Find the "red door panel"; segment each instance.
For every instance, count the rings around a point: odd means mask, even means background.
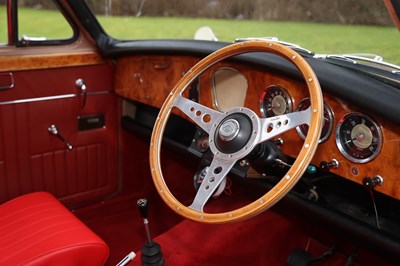
[[[14,72],[15,88],[0,92],[0,203],[16,196],[34,191],[49,191],[62,200],[66,205],[73,206],[80,205],[93,200],[97,200],[115,191],[118,185],[117,174],[117,138],[118,126],[117,113],[118,99],[112,91],[112,69],[107,65],[75,67],[30,71]],[[100,123],[96,125],[94,129],[84,130],[78,130],[78,118],[87,116],[94,116],[95,122],[98,117],[104,117],[104,125]],[[80,78],[86,82],[88,94],[86,104],[82,107],[83,97],[75,86],[75,81]],[[60,134],[74,147],[71,151],[57,136],[51,134],[47,129],[53,124],[57,126]]]

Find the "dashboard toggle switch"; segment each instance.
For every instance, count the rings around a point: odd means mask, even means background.
[[[327,172],[331,169],[334,168],[332,169],[337,169],[339,167],[339,163],[336,159],[332,159],[332,161],[331,162],[323,161],[320,162],[319,166],[321,170],[321,171],[326,172]]]
[[[280,146],[281,146],[285,143],[284,142],[282,138],[278,138],[278,139],[272,141],[275,145]]]
[[[377,186],[382,186],[383,184],[383,179],[380,175],[376,175],[376,176],[372,178],[368,177],[365,177],[362,182],[365,187],[369,189],[372,189],[376,187]]]

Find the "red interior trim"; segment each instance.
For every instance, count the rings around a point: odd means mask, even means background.
[[[393,4],[394,0],[384,0],[386,6],[391,17],[393,22],[400,32],[400,20],[397,14]]]

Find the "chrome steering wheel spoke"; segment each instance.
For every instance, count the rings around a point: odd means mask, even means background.
[[[179,109],[184,113],[200,127],[209,134],[212,126],[215,122],[221,116],[225,114],[219,112],[200,104],[190,100],[186,98],[181,95],[179,95],[176,99],[173,105]]]
[[[214,156],[213,160],[207,173],[202,182],[200,187],[197,192],[192,204],[188,207],[197,211],[202,212],[205,205],[210,198],[214,193],[231,169],[236,162],[236,160],[228,160],[228,161],[221,159],[216,156]]]
[[[260,118],[261,133],[257,144],[273,138],[283,133],[300,125],[305,124],[310,124],[311,118],[311,108],[301,111],[291,113],[267,118]]]

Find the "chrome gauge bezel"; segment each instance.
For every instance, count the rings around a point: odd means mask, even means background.
[[[324,113],[323,111],[324,116],[324,120],[325,120],[322,126],[320,139],[319,139],[318,143],[322,143],[328,140],[332,133],[334,125],[334,114],[332,109],[328,104],[324,102]],[[307,109],[311,104],[310,102],[310,98],[308,97],[303,99],[299,102],[299,103],[295,111],[299,111]],[[306,136],[306,134],[302,131],[301,126],[297,126],[299,127],[296,127],[296,131],[297,131],[299,136],[304,140],[305,140]],[[328,128],[326,132],[323,131],[324,126],[325,128],[325,123],[329,123]],[[308,100],[308,106],[306,105],[307,108],[303,109],[301,109],[303,106]]]
[[[369,162],[376,158],[380,153],[382,149],[383,143],[383,136],[381,126],[369,116],[363,113],[357,112],[351,112],[344,115],[340,120],[337,125],[335,134],[336,144],[339,150],[344,157],[352,162],[356,163],[360,163],[360,164]],[[376,138],[376,142],[377,142],[375,150],[371,155],[365,158],[357,158],[350,154],[345,148],[342,144],[344,140],[342,139],[341,130],[344,123],[349,119],[355,116],[359,116],[367,121],[371,124],[374,129],[373,138]],[[356,125],[360,125],[358,124],[353,125],[353,129]],[[371,147],[372,144],[368,146]]]
[[[286,107],[285,109],[287,109],[283,114],[291,113],[293,110],[293,106],[294,100],[285,88],[279,85],[270,85],[262,93],[259,101],[260,109],[261,116],[265,118],[275,116],[279,114],[269,115],[266,106],[266,100],[269,93],[273,90],[279,90],[280,94],[284,96]],[[273,98],[271,98],[272,102]]]

